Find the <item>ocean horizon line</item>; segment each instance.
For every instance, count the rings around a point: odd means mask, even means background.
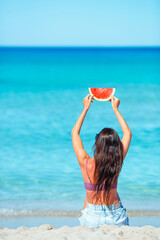
[[[0,46],[0,49],[160,49],[160,46]]]

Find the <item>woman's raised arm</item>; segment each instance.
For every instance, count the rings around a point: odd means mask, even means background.
[[[72,142],[74,150],[78,160],[79,164],[82,165],[82,162],[83,164],[85,158],[89,157],[89,156],[86,152],[83,147],[82,141],[79,134],[80,134],[81,127],[82,125],[87,112],[90,106],[92,101],[92,97],[91,94],[88,94],[83,100],[84,108],[75,125],[71,133],[72,137]]]
[[[123,161],[128,151],[129,147],[131,141],[132,133],[129,127],[124,119],[120,113],[118,109],[119,103],[120,105],[120,100],[117,98],[113,96],[112,96],[111,100],[110,100],[112,104],[112,107],[117,118],[121,127],[123,133],[123,137],[121,141],[123,146]]]

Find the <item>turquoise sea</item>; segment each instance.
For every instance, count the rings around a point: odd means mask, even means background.
[[[129,209],[160,209],[158,204],[160,200],[160,48],[0,48],[0,171],[0,216],[26,216],[51,214],[56,210],[65,210],[70,211],[82,209],[85,197],[85,192],[83,180],[76,156],[72,148],[71,131],[83,108],[83,99],[88,93],[88,87],[116,87],[115,96],[121,100],[119,110],[130,127],[133,134],[131,144],[120,175],[118,185],[118,192],[123,203]],[[93,157],[92,148],[95,136],[104,127],[114,128],[122,138],[122,131],[111,107],[111,103],[94,101],[87,114],[81,130],[81,136],[85,150]]]

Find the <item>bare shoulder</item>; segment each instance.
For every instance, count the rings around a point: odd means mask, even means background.
[[[89,171],[93,171],[95,167],[95,159],[93,156],[92,158],[88,158],[87,169]],[[86,160],[87,160],[87,159],[86,158]]]
[[[81,165],[81,169],[85,169],[86,171],[86,163],[87,165],[87,170],[89,173],[91,169],[92,170],[95,165],[95,162],[94,157],[90,158],[89,156],[87,157],[83,160],[83,164]]]
[[[93,181],[93,177],[95,166],[95,162],[94,157],[92,158],[88,157],[90,158],[86,158],[82,166],[81,165],[81,170],[84,181],[88,182],[88,178],[87,174],[88,171],[89,176],[91,179],[91,181]],[[87,164],[87,173],[86,171],[86,162]]]

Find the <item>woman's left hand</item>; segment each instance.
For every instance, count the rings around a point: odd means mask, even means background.
[[[89,108],[91,104],[91,101],[93,104],[93,99],[92,101],[93,97],[93,95],[89,94],[83,99],[84,108],[86,109],[90,109]]]

